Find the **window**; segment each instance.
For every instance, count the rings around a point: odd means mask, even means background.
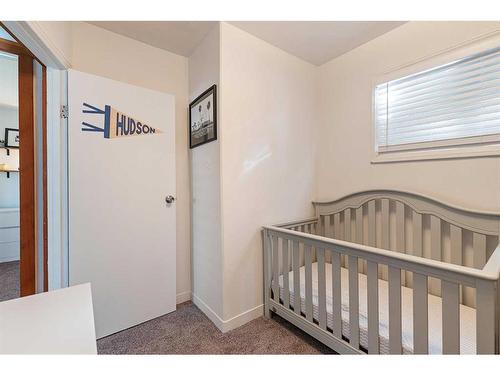
[[[381,84],[376,86],[374,96],[374,117],[376,132],[376,149],[379,154],[397,151],[418,150],[472,144],[491,144],[500,141],[500,46],[470,56],[454,62]]]

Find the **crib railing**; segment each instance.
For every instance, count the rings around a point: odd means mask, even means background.
[[[476,349],[478,354],[499,354],[499,320],[499,301],[500,245],[493,253],[483,269],[476,269],[354,243],[319,236],[315,234],[319,224],[316,218],[273,226],[263,227],[265,304],[266,315],[273,311],[279,314],[340,353],[379,353],[379,277],[378,266],[383,265],[388,266],[389,320],[389,352],[395,354],[402,354],[402,302],[401,297],[402,275],[410,271],[413,275],[413,354],[424,354],[428,353],[428,298],[429,278],[440,279],[442,291],[442,354],[460,354],[460,285],[476,289]],[[367,290],[368,344],[366,348],[360,346],[358,269],[360,260],[366,261]],[[349,276],[349,338],[342,336],[341,295],[341,257],[345,257]],[[333,323],[331,329],[327,327],[325,266],[332,268],[332,315]],[[313,318],[312,275],[312,265],[314,258],[318,264],[318,319]],[[300,310],[300,266],[305,266],[305,311]],[[290,305],[289,271],[293,271],[294,308]],[[283,277],[284,297],[280,298],[279,275]],[[331,263],[325,261],[327,254]]]

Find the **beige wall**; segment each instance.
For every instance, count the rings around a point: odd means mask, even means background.
[[[83,22],[74,22],[72,26],[72,45],[71,60],[72,68],[112,79],[171,94],[175,96],[176,117],[176,180],[177,190],[176,194],[177,244],[177,296],[183,299],[188,298],[191,290],[190,275],[191,271],[190,260],[190,210],[189,201],[190,197],[189,176],[188,142],[186,129],[188,96],[187,58],[159,49],[105,30]]]
[[[52,54],[65,65],[71,64],[71,60],[73,48],[72,31],[72,26],[75,22],[63,21],[28,21],[27,23],[37,32],[39,33],[39,37],[47,44]]]
[[[321,118],[316,146],[317,150],[316,169],[316,198],[321,200],[332,199],[357,191],[373,188],[389,188],[406,190],[421,193],[460,206],[492,211],[500,211],[500,158],[483,158],[405,162],[389,164],[371,164],[373,145],[371,127],[372,85],[375,78],[400,66],[412,63],[500,28],[500,22],[409,22],[327,63],[319,68],[319,93]]]
[[[261,227],[265,224],[306,217],[312,214],[311,201],[313,197],[314,133],[317,97],[316,76],[317,68],[231,25],[223,23],[221,31],[221,78],[220,95],[222,100],[220,137],[221,143],[221,155],[224,276],[224,319],[231,328],[262,314],[263,286]]]
[[[220,165],[220,144],[218,140],[192,149],[190,153],[191,157],[192,220],[192,265],[193,301],[220,327],[219,323],[223,308],[222,303],[222,284],[223,280],[221,236]],[[219,89],[220,67],[220,39],[219,24],[213,29],[196,49],[189,58],[189,99],[193,100],[213,84],[217,84]],[[221,103],[218,102],[218,109],[220,114]]]

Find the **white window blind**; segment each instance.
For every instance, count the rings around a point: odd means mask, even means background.
[[[375,121],[378,152],[384,152],[476,143],[500,142],[500,46],[451,63],[378,85],[375,89]]]

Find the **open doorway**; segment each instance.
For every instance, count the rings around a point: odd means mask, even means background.
[[[0,24],[0,302],[6,300],[28,295],[47,289],[46,240],[46,211],[45,146],[46,142],[45,99],[45,68],[36,61],[35,57]]]

